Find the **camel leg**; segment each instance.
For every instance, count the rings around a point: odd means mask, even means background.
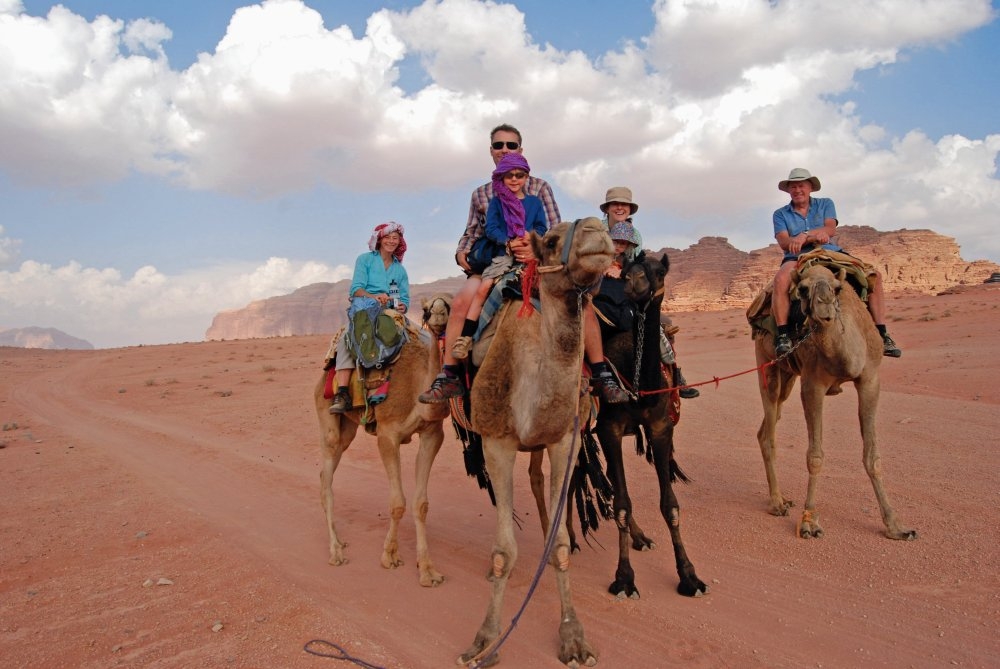
[[[879,393],[880,382],[877,376],[873,379],[862,380],[856,383],[859,399],[859,418],[863,442],[863,463],[872,484],[886,529],[886,536],[892,539],[905,540],[913,540],[917,538],[916,531],[903,526],[891,505],[883,485],[881,470],[881,461],[875,433],[875,419]]]
[[[320,491],[321,503],[324,510],[329,540],[329,564],[336,566],[345,565],[348,561],[344,553],[348,543],[340,540],[335,527],[334,516],[334,496],[332,486],[333,477],[343,455],[356,434],[357,424],[341,416],[331,416],[327,410],[329,403],[322,399],[322,388],[320,388],[317,403],[317,412],[320,418],[322,466],[320,473]]]
[[[797,528],[797,535],[802,538],[820,538],[824,534],[819,521],[819,514],[816,508],[816,495],[824,458],[823,445],[823,404],[828,386],[804,378],[802,379],[801,398],[807,426],[808,443],[807,458],[808,481],[806,498],[802,515]]]
[[[653,450],[655,467],[660,491],[659,509],[668,527],[671,536],[679,582],[677,588],[679,594],[690,597],[700,597],[708,592],[708,586],[698,578],[693,565],[688,557],[681,537],[679,504],[673,489],[671,477],[671,463],[673,459],[673,428],[668,418],[664,418],[665,424],[651,425],[652,436],[650,446]]]
[[[547,535],[549,524],[547,507],[545,497],[545,485],[544,474],[542,466],[544,457],[544,451],[540,450],[530,452],[529,471],[528,469],[530,486],[537,508],[543,537]]]
[[[598,437],[606,458],[607,475],[613,489],[613,509],[615,521],[618,531],[618,559],[614,580],[608,587],[609,593],[620,599],[628,598],[637,599],[641,596],[635,585],[634,571],[630,562],[630,530],[632,515],[632,503],[628,492],[622,453],[622,435],[619,426],[620,422],[609,418],[605,420],[599,420],[597,425]]]
[[[554,568],[561,606],[561,620],[559,628],[560,643],[559,658],[562,663],[572,666],[596,666],[597,657],[587,641],[582,624],[579,620],[572,602],[571,590],[569,578],[570,546],[565,513],[558,520],[556,540],[548,560]],[[550,493],[549,497],[550,517],[555,519],[567,468],[573,466],[580,443],[579,434],[571,431],[560,442],[547,448],[550,462]]]
[[[416,486],[414,496],[413,516],[416,530],[417,556],[417,564],[420,576],[419,581],[423,587],[434,587],[444,582],[444,576],[436,570],[430,557],[427,538],[426,520],[429,507],[428,498],[428,484],[432,465],[441,447],[444,436],[442,425],[439,421],[425,427],[419,436],[419,447],[415,466],[416,476]]]
[[[384,541],[381,563],[384,568],[391,569],[402,566],[404,562],[399,552],[398,539],[398,530],[400,521],[405,511],[406,503],[402,485],[400,462],[400,445],[398,439],[380,432],[377,438],[379,451],[389,483],[389,528]]]
[[[757,433],[757,437],[764,464],[770,499],[768,513],[778,516],[787,516],[790,507],[794,506],[794,502],[784,497],[778,483],[774,465],[777,455],[775,445],[777,423],[780,419],[781,407],[790,394],[794,383],[794,377],[775,366],[771,366],[758,373],[759,388],[763,409],[763,419]],[[759,366],[769,359],[763,356],[760,350],[762,344],[757,342],[757,362]]]
[[[518,444],[512,440],[484,436],[483,443],[485,462],[495,494],[497,515],[497,533],[492,551],[491,566],[487,578],[492,584],[492,591],[485,618],[478,631],[473,643],[458,659],[459,664],[477,664],[481,667],[493,666],[500,658],[492,651],[491,647],[500,634],[500,617],[506,584],[517,557],[517,544],[514,534],[513,511],[513,472]]]

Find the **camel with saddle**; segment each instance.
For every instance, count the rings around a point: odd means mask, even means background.
[[[342,540],[335,527],[333,477],[344,453],[354,440],[360,425],[377,437],[378,448],[389,483],[389,528],[383,544],[381,563],[387,570],[404,565],[398,545],[398,528],[406,507],[400,471],[400,445],[410,443],[414,434],[420,436],[415,469],[416,486],[412,511],[416,531],[418,580],[422,586],[431,587],[442,583],[445,577],[436,570],[429,554],[426,525],[429,506],[427,492],[430,470],[444,439],[443,422],[449,413],[447,405],[428,405],[417,402],[419,393],[434,377],[441,365],[438,340],[446,325],[450,307],[450,297],[438,295],[423,304],[423,332],[408,325],[408,341],[402,346],[397,357],[364,381],[357,379],[351,383],[356,395],[355,408],[343,414],[330,414],[329,409],[332,395],[333,353],[335,344],[330,347],[326,369],[316,384],[314,396],[321,437],[322,467],[320,475],[320,493],[329,535],[329,564],[346,565],[346,542]],[[375,388],[385,395],[379,403],[373,404],[365,398]]]
[[[471,388],[471,426],[482,438],[486,465],[496,498],[497,528],[488,577],[493,586],[485,617],[470,648],[459,657],[460,663],[488,666],[498,661],[497,645],[501,640],[500,616],[506,586],[518,555],[513,516],[513,471],[517,452],[545,450],[550,464],[548,516],[556,520],[549,536],[547,560],[554,570],[560,601],[559,660],[571,666],[593,666],[597,661],[573,606],[569,580],[570,546],[563,509],[566,492],[566,472],[574,464],[579,446],[579,423],[581,407],[589,407],[581,373],[583,358],[583,309],[589,291],[610,265],[614,250],[602,222],[595,217],[554,225],[542,238],[533,232],[530,238],[537,271],[538,310],[516,300],[507,303],[495,318],[496,329]]]
[[[794,502],[784,496],[778,483],[774,465],[776,456],[775,432],[783,404],[791,394],[797,377],[801,378],[801,398],[808,434],[807,466],[809,477],[804,509],[797,527],[798,536],[806,538],[823,536],[817,505],[817,492],[823,461],[823,405],[826,396],[840,394],[842,383],[853,382],[858,396],[858,413],[863,444],[863,463],[872,485],[880,508],[886,536],[892,539],[913,540],[917,533],[901,523],[888,498],[882,479],[880,452],[876,437],[876,416],[880,387],[879,369],[884,354],[883,341],[859,293],[867,290],[865,277],[874,276],[874,269],[863,266],[859,273],[856,259],[825,250],[802,255],[792,278],[793,321],[798,327],[796,342],[790,353],[779,358],[775,355],[773,321],[768,322],[770,286],[762,292],[748,310],[747,315],[753,330],[756,360],[760,367],[759,386],[764,415],[757,436],[764,462],[770,497],[769,513],[785,516]]]

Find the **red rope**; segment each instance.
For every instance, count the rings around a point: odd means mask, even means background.
[[[521,285],[522,295],[522,305],[518,313],[518,317],[523,317],[530,316],[534,310],[531,299],[534,290],[537,286],[538,281],[537,260],[533,258],[526,262],[522,277]]]
[[[636,395],[642,396],[659,394],[687,388],[692,388],[709,384],[713,384],[717,387],[721,381],[733,378],[753,372],[761,372],[770,366],[777,363],[773,360],[756,367],[722,377],[715,376],[711,380],[702,382],[677,386],[671,386],[666,388],[655,390],[639,390]],[[765,389],[766,388],[767,378],[764,374]]]

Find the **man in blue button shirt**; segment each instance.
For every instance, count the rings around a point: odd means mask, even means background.
[[[775,343],[775,352],[779,357],[792,351],[788,322],[791,303],[789,295],[792,270],[796,267],[798,257],[801,253],[819,248],[844,253],[843,249],[832,241],[838,222],[834,202],[828,198],[814,198],[811,194],[821,189],[820,180],[804,168],[794,168],[787,179],[779,182],[778,188],[791,196],[789,204],[775,211],[773,215],[773,226],[775,238],[784,253],[781,265],[774,279],[772,298],[772,313],[776,322],[778,333]],[[877,273],[869,289],[868,308],[884,343],[883,354],[892,357],[900,357],[902,353],[887,332],[884,316],[885,308],[881,277]]]

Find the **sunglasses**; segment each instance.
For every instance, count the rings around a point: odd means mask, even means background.
[[[491,145],[493,150],[502,150],[505,145],[507,149],[512,151],[517,150],[520,146],[520,142],[508,141],[505,142],[501,141],[494,141]]]
[[[503,175],[503,178],[511,178],[519,180],[524,179],[528,176],[526,172],[508,172]]]

